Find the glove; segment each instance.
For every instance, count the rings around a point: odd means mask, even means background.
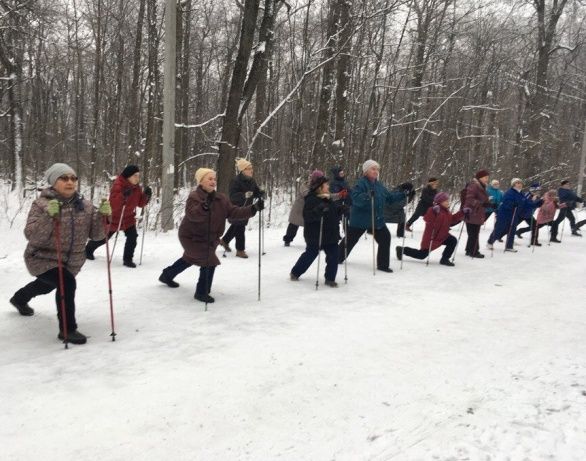
[[[258,198],[258,199],[253,205],[254,209],[257,211],[262,211],[265,207],[264,201],[262,198]]]
[[[440,205],[434,205],[432,208],[433,211],[436,215],[440,213]]]
[[[152,191],[151,187],[147,186],[144,189],[144,194],[150,199],[152,195]]]
[[[98,212],[104,216],[111,216],[112,214],[112,210],[110,202],[107,200],[103,200],[98,209]]]
[[[254,191],[254,195],[252,195],[256,198],[266,199],[266,193],[264,190],[258,189]]]
[[[48,215],[52,218],[56,217],[59,214],[60,210],[60,204],[58,200],[54,199],[53,199],[48,202],[47,209],[47,211]]]
[[[127,198],[132,194],[132,188],[128,188],[123,190],[123,195],[126,199]]]
[[[245,195],[245,199],[251,199],[249,198],[253,197],[253,193],[252,191],[248,191],[243,195]]]
[[[343,200],[347,198],[349,194],[347,189],[343,188],[345,189],[341,189],[338,193],[339,198]]]
[[[401,189],[405,194],[409,193],[414,190],[414,185],[410,182],[406,182],[399,185],[399,189]]]
[[[465,217],[468,218],[469,218],[471,211],[472,210],[468,207],[464,207],[462,210]]]

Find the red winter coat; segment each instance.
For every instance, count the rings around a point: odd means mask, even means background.
[[[486,217],[485,208],[489,202],[489,197],[484,185],[474,177],[467,186],[466,189],[465,199],[462,208],[470,208],[471,212],[466,220],[467,223],[472,224],[480,225],[484,224]]]
[[[421,242],[421,250],[429,250],[431,245],[431,251],[432,251],[441,246],[449,235],[450,226],[459,223],[463,218],[463,213],[460,209],[456,214],[452,215],[450,211],[441,206],[438,215],[434,212],[433,207],[430,207],[424,215],[425,227]]]
[[[180,242],[184,249],[183,259],[198,266],[218,266],[220,262],[215,253],[220,238],[223,234],[225,229],[225,222],[227,218],[235,220],[246,220],[256,213],[253,206],[240,207],[234,206],[224,194],[216,193],[209,207],[209,211],[205,210],[203,206],[209,195],[199,186],[190,193],[186,203],[185,215],[179,227],[178,235]]]
[[[143,207],[148,203],[149,198],[142,190],[141,186],[131,184],[127,179],[120,175],[116,179],[113,184],[111,189],[109,198],[112,209],[112,215],[110,227],[110,232],[114,232],[118,230],[121,217],[122,219],[120,230],[125,230],[136,225],[135,213],[137,207]],[[131,194],[127,196],[124,195],[125,192]],[[124,215],[122,216],[122,210],[124,207]]]

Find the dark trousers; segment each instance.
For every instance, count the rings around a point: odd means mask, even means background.
[[[442,254],[442,260],[449,260],[453,253],[456,247],[457,243],[457,238],[449,234],[442,244],[446,246]],[[408,247],[404,247],[403,251],[403,255],[422,260],[426,258],[429,253],[429,249],[416,249]]]
[[[490,235],[488,241],[489,244],[493,244],[497,240],[499,240],[506,235],[506,239],[505,246],[508,249],[512,249],[514,245],[514,240],[516,232],[516,228],[518,223],[515,217],[513,217],[514,221],[509,221],[502,224],[497,223],[494,229]]]
[[[586,224],[586,220],[582,220],[578,222],[577,222],[575,226],[575,229],[578,230],[585,224]]]
[[[236,242],[236,249],[239,251],[245,251],[245,224],[231,224],[230,226],[222,238],[222,239],[227,245],[234,237]]]
[[[466,255],[470,256],[479,253],[479,234],[481,226],[480,224],[474,224],[466,223],[466,228],[468,236],[465,251]]]
[[[137,243],[138,234],[135,226],[132,226],[123,231],[126,237],[124,249],[123,258],[124,261],[133,261],[134,253]],[[99,247],[106,243],[106,239],[98,241],[94,241],[90,240],[86,246],[86,251],[92,253]],[[117,232],[108,232],[108,239]]]
[[[37,279],[18,290],[14,295],[15,300],[20,304],[26,304],[33,298],[39,295],[47,294],[56,289],[56,299],[57,313],[60,331],[64,331],[61,308],[61,294],[59,288],[59,277],[57,268],[53,268],[37,277]],[[77,327],[75,315],[75,302],[76,280],[73,274],[65,268],[63,270],[65,307],[67,326],[67,331],[75,331]]]
[[[377,268],[381,269],[385,269],[389,268],[390,260],[390,252],[391,236],[386,226],[376,230],[374,234],[375,241],[378,243],[377,256]],[[367,230],[348,226],[347,229],[348,234],[340,243],[338,251],[338,262],[342,263],[345,258],[346,244],[347,246],[347,255],[349,255],[351,251],[365,231]]]
[[[292,242],[296,235],[299,228],[300,227],[294,224],[290,223],[289,224],[287,228],[285,236],[283,237],[283,241],[286,242]]]
[[[300,257],[290,272],[299,278],[304,273],[305,273],[317,257],[320,251],[317,245],[307,245],[305,250]],[[329,281],[335,281],[338,268],[338,244],[336,243],[328,244],[321,246],[326,255],[325,279]]]
[[[207,267],[200,267],[200,273],[195,292],[196,294],[201,295],[210,294],[215,270],[215,266],[209,266]],[[170,280],[172,280],[180,273],[193,265],[182,258],[179,258],[170,266],[163,269],[163,275]]]
[[[405,235],[405,227],[406,223],[405,222],[401,222],[397,224],[397,232],[396,236],[399,238],[403,238]]]
[[[418,219],[422,216],[424,215],[427,210],[420,210],[417,206],[413,214],[408,220],[406,224],[409,227]]]
[[[530,219],[529,222],[530,226],[518,229],[517,232],[517,237],[526,232],[531,231],[531,244],[535,244],[539,242],[538,241],[539,229],[551,223],[550,222],[537,225],[537,221],[534,219]]]
[[[551,238],[557,238],[559,226],[564,220],[566,217],[570,222],[571,230],[574,231],[576,227],[576,223],[574,215],[572,211],[566,208],[560,208],[558,216],[553,222],[551,228]]]

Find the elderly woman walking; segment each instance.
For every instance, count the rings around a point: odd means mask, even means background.
[[[111,215],[111,207],[108,201],[103,201],[98,210],[77,192],[77,177],[75,172],[68,164],[56,163],[47,170],[44,178],[50,187],[43,189],[39,197],[33,203],[28,216],[24,232],[28,242],[24,255],[26,265],[28,270],[36,279],[17,291],[10,300],[22,316],[32,316],[34,311],[27,302],[39,295],[47,294],[56,289],[57,316],[59,323],[59,339],[75,344],[85,344],[87,337],[78,331],[75,310],[76,276],[86,260],[85,247],[87,240],[100,240],[104,238],[105,232],[103,218]]]
[[[159,281],[173,288],[180,286],[174,279],[177,275],[192,265],[200,266],[200,273],[195,292],[194,298],[204,303],[213,303],[215,299],[210,294],[215,269],[220,263],[215,253],[217,247],[224,232],[226,219],[237,220],[246,220],[264,208],[264,201],[260,198],[252,205],[244,207],[238,207],[232,204],[224,194],[216,193],[216,171],[206,168],[199,168],[195,174],[197,188],[190,193],[186,203],[185,215],[180,225],[178,234],[180,242],[184,250],[184,254],[171,265],[165,268],[160,275]]]

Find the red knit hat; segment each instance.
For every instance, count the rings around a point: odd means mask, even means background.
[[[489,176],[489,171],[485,169],[482,169],[475,173],[475,178],[478,179]]]

